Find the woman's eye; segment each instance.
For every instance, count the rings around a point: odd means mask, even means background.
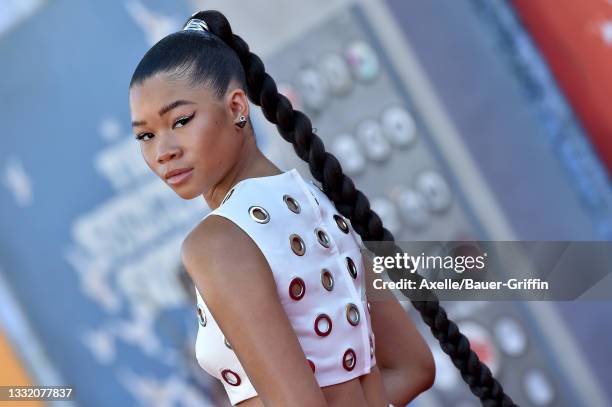
[[[184,126],[193,118],[194,114],[191,115],[191,116],[179,118],[174,124],[173,128],[179,127],[183,127]],[[151,139],[149,138],[148,140],[144,138],[148,136],[153,136],[153,134],[151,133],[143,133],[134,137],[140,141],[147,141]]]
[[[145,140],[144,140],[144,136],[145,137],[153,134],[151,133],[143,133],[135,137],[137,140],[141,141],[147,141]]]
[[[183,117],[177,120],[175,123],[174,127],[176,128],[178,124],[180,124],[182,125],[177,127],[182,127],[188,123],[193,116],[194,115],[187,117]]]

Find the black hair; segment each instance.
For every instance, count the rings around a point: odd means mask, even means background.
[[[225,93],[231,80],[236,80],[241,88],[246,91],[246,83],[245,72],[236,53],[226,45],[219,37],[199,31],[186,30],[171,34],[158,41],[143,57],[132,76],[129,87],[141,84],[145,80],[159,72],[167,73],[170,79],[186,79],[189,86],[208,86],[217,98],[221,98]]]
[[[191,17],[205,21],[210,32],[192,31],[183,31],[169,35],[153,46],[145,55],[135,70],[130,85],[140,83],[153,74],[166,71],[180,75],[187,74],[192,83],[209,83],[218,95],[223,95],[231,78],[244,81],[249,100],[260,107],[266,119],[275,124],[282,137],[292,144],[298,156],[308,164],[312,176],[322,184],[323,191],[333,202],[337,210],[351,221],[352,226],[361,237],[366,247],[377,254],[390,255],[388,248],[383,251],[380,245],[370,245],[369,242],[386,242],[393,247],[392,253],[404,253],[395,243],[393,235],[384,227],[380,218],[371,208],[367,198],[343,172],[340,164],[335,156],[325,151],[322,140],[314,133],[310,120],[303,112],[293,109],[289,99],[278,92],[275,81],[266,73],[264,65],[260,58],[249,50],[249,46],[240,36],[233,34],[229,23],[223,14],[215,10],[199,11]],[[479,397],[483,406],[517,406],[510,397],[506,395],[501,385],[492,375],[490,370],[471,349],[469,341],[459,330],[456,324],[448,318],[435,293],[425,288],[418,293],[428,300],[420,301],[410,299],[413,305],[438,341],[443,351],[448,354],[475,396]],[[414,272],[411,277],[417,280],[418,287],[423,277]]]

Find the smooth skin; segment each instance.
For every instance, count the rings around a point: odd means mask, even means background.
[[[435,376],[435,366],[431,352],[407,314],[392,294],[383,299],[379,292],[371,303],[371,319],[376,345],[377,364],[370,373],[346,382],[320,388],[278,297],[275,281],[265,257],[249,236],[231,221],[219,216],[209,216],[192,229],[181,246],[181,257],[185,268],[206,301],[209,309],[235,351],[259,396],[238,403],[240,407],[267,406],[366,406],[387,407],[389,403],[401,407],[432,386]],[[211,209],[217,208],[229,189],[242,179],[276,175],[283,173],[257,147],[252,127],[248,125],[241,129],[235,125],[241,114],[248,118],[249,106],[245,92],[232,82],[224,96],[219,101],[206,86],[189,87],[184,79],[168,73],[158,73],[132,88],[129,95],[134,134],[139,140],[141,153],[148,167],[163,180],[165,172],[179,168],[193,168],[191,176],[179,185],[167,184],[182,198],[191,199],[201,195]],[[162,112],[162,108],[178,100],[189,101]],[[363,261],[367,270],[371,270],[371,262],[364,251]]]

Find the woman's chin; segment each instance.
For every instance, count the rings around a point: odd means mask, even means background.
[[[201,194],[196,193],[192,190],[187,188],[183,188],[177,187],[179,188],[173,188],[174,192],[180,197],[186,200],[189,200],[195,198]]]

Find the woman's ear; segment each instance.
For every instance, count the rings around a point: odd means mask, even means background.
[[[236,120],[242,115],[248,118],[249,114],[249,105],[247,96],[243,89],[237,87],[229,92],[228,96],[228,100],[229,108],[232,114],[233,119]]]

